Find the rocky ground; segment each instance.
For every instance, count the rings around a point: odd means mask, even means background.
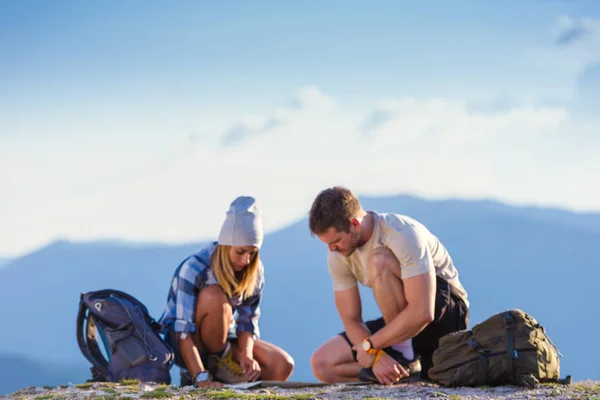
[[[118,384],[108,383],[89,383],[74,385],[65,385],[57,387],[28,387],[2,398],[9,400],[20,400],[71,399],[75,400],[158,399],[337,399],[389,399],[393,398],[410,399],[493,399],[579,399],[600,400],[600,382],[583,381],[565,385],[544,384],[536,389],[529,389],[509,386],[472,388],[463,387],[450,389],[427,383],[398,384],[392,387],[384,387],[377,385],[329,385],[299,388],[260,387],[249,389],[229,388],[217,390],[199,390],[194,388],[140,383],[136,381],[124,381]]]

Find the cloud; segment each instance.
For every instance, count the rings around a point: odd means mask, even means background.
[[[556,35],[556,47],[548,49],[551,58],[547,61],[552,61],[561,69],[575,75],[579,75],[589,67],[600,64],[600,20],[591,18],[573,18],[566,16],[562,16],[558,21]]]
[[[254,137],[267,133],[277,127],[281,127],[285,125],[293,118],[300,113],[307,110],[329,110],[337,106],[336,102],[315,85],[299,89],[290,102],[288,107],[278,108],[270,116],[256,115],[249,115],[237,122],[224,133],[221,140],[223,147],[232,146]]]
[[[293,112],[287,109],[278,109],[272,116],[268,117],[257,115],[249,115],[243,118],[242,121],[236,123],[223,135],[222,142],[224,146],[234,145],[257,135],[263,134],[276,127],[285,125]]]
[[[516,48],[511,54],[507,54],[506,60],[501,72],[488,75],[485,82],[481,82],[485,94],[490,94],[490,87],[494,87],[496,92],[489,97],[504,97],[511,103],[518,105],[557,104],[565,104],[574,100],[578,94],[577,80],[588,69],[600,64],[600,20],[591,18],[575,18],[567,16],[561,16],[546,35],[544,42],[537,45],[530,45],[517,49],[520,45],[515,43]],[[482,96],[479,100],[484,102],[489,100]]]
[[[310,109],[323,109],[325,110],[334,108],[338,105],[334,99],[323,93],[319,87],[314,85],[311,85],[299,90],[292,101],[292,108],[297,110]]]
[[[467,143],[472,144],[479,141],[504,140],[511,137],[523,141],[523,132],[527,132],[527,136],[537,138],[545,133],[558,129],[567,118],[567,111],[561,107],[513,107],[503,110],[499,109],[492,113],[472,110],[466,102],[448,99],[403,99],[384,101],[368,114],[359,125],[359,130],[363,136],[374,137],[383,137],[391,142],[418,142],[425,139],[434,145],[442,143],[446,146]]]
[[[581,26],[574,26],[569,29],[562,32],[556,41],[556,44],[560,46],[569,45],[590,35],[590,31],[584,27],[580,25]]]
[[[360,124],[359,129],[362,134],[366,136],[370,136],[376,129],[394,119],[396,113],[394,109],[383,105],[371,112]]]
[[[555,43],[560,46],[570,45],[580,41],[582,41],[592,37],[598,28],[597,26],[598,22],[588,18],[574,19],[568,16],[564,16],[558,19],[558,36]]]
[[[9,201],[8,206],[0,208],[0,219],[6,228],[0,232],[0,254],[12,255],[59,237],[77,240],[112,238],[174,242],[206,240],[215,237],[231,200],[241,194],[254,194],[263,209],[265,228],[269,231],[304,217],[315,194],[328,185],[343,184],[362,194],[391,194],[406,192],[432,198],[454,197],[471,198],[489,197],[507,201],[569,206],[576,208],[596,208],[600,201],[600,189],[582,183],[592,170],[600,170],[597,139],[598,121],[576,120],[562,107],[516,106],[492,113],[472,110],[465,101],[445,98],[405,98],[387,99],[355,109],[309,91],[307,96],[295,96],[300,106],[288,116],[275,109],[268,116],[244,119],[245,129],[254,135],[243,136],[244,146],[223,146],[220,141],[203,140],[192,144],[183,136],[178,147],[154,155],[134,153],[131,147],[122,150],[69,147],[68,153],[58,151],[69,142],[48,138],[50,145],[39,144],[44,159],[28,153],[30,146],[0,152],[5,187],[15,189],[0,199]],[[283,120],[265,130],[270,119]],[[81,190],[81,182],[91,182],[85,190]],[[587,137],[577,137],[587,131]]]

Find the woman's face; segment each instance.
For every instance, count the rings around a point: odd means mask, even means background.
[[[235,272],[239,272],[243,270],[250,262],[256,254],[258,250],[255,246],[232,246],[229,255],[233,268]]]

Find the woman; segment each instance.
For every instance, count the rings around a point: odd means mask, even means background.
[[[259,339],[260,302],[264,286],[264,269],[258,254],[263,241],[263,232],[260,214],[254,198],[242,196],[232,202],[221,229],[217,242],[212,243],[189,257],[176,269],[172,282],[165,311],[159,321],[167,339],[173,347],[176,358],[175,363],[182,368],[181,385],[192,383],[195,387],[218,387],[225,383],[233,383],[259,380],[287,380],[291,375],[294,365],[293,359],[282,349]],[[237,310],[237,318],[233,318]]]

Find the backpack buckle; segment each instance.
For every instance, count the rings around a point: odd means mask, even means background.
[[[514,319],[510,314],[509,312],[505,312],[504,314],[503,312],[503,317],[506,327],[511,330],[515,328],[515,324]]]
[[[470,338],[467,342],[470,348],[476,352],[483,352],[483,348],[481,346],[478,341],[473,338]]]

